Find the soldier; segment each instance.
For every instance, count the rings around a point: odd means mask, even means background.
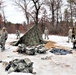
[[[3,27],[0,34],[0,38],[1,50],[5,50],[5,44],[8,37],[8,32],[7,32],[5,27]]]
[[[72,40],[76,39],[75,38],[75,30],[73,26],[72,33]]]
[[[20,37],[20,31],[18,30],[16,30],[16,35],[18,40]]]
[[[68,42],[70,42],[70,39],[72,43],[72,29],[73,28],[69,27],[68,36]]]
[[[49,32],[47,27],[46,26],[44,32],[45,36],[45,40],[46,38],[49,39],[48,34]]]
[[[25,44],[19,44],[18,47],[17,52],[21,53],[25,53],[26,52],[26,48]]]
[[[73,39],[73,49],[76,49],[76,27],[72,28],[75,30],[73,30],[74,32],[72,37]]]

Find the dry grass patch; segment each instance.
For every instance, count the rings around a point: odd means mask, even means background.
[[[58,46],[57,47],[56,42],[50,41],[45,41],[48,43],[45,44],[45,48],[49,48],[47,49],[54,48],[64,49],[68,49],[68,47],[62,46]]]
[[[50,48],[56,47],[55,43],[56,45],[56,42],[50,41],[45,41],[48,43],[45,44],[45,48],[51,49]]]

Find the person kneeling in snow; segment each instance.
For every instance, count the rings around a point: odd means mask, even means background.
[[[8,37],[8,32],[7,32],[5,27],[3,27],[0,34],[0,40],[1,50],[5,50],[5,44]]]
[[[26,48],[25,44],[19,44],[18,47],[17,52],[20,53],[25,53],[26,52]]]

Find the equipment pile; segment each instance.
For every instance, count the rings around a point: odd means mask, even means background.
[[[31,55],[35,55],[36,53],[43,54],[47,52],[45,51],[49,50],[43,46],[45,45],[43,44],[36,46],[27,46],[27,47],[23,44],[22,44],[18,45],[18,47],[17,52],[20,53]]]
[[[8,73],[14,72],[18,72],[29,73],[33,73],[33,62],[29,61],[31,60],[27,58],[23,59],[15,59],[9,62],[5,69],[5,71],[8,71]]]

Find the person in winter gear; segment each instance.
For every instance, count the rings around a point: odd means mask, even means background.
[[[16,30],[16,35],[18,40],[20,37],[20,31],[18,30]]]
[[[73,41],[73,49],[76,49],[76,26],[73,27],[73,33],[72,31],[73,35],[72,34]]]
[[[5,50],[5,44],[8,37],[8,32],[7,32],[5,27],[3,27],[0,34],[0,39],[1,49],[2,51]]]
[[[73,26],[72,33],[72,40],[75,39],[75,30]]]
[[[46,26],[44,31],[45,39],[47,39],[45,38],[49,39],[48,34],[49,32],[47,27]]]
[[[68,42],[70,42],[70,39],[72,43],[72,29],[73,28],[69,27],[68,36]]]

